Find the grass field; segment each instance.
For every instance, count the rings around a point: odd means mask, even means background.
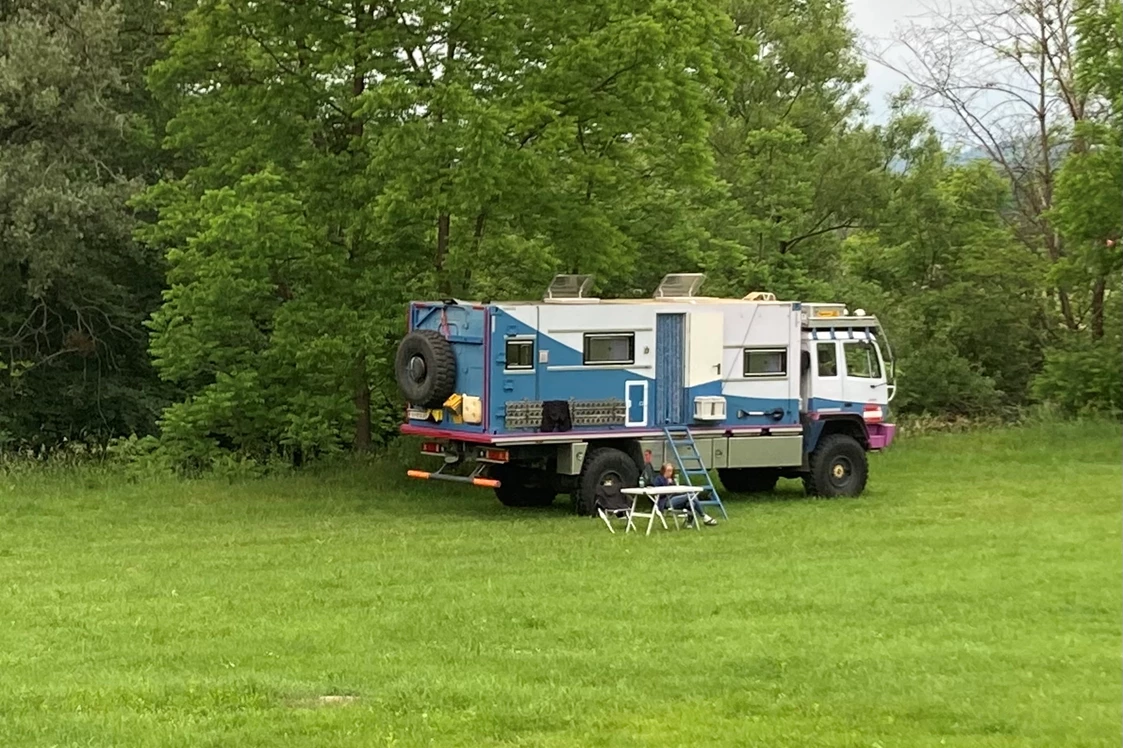
[[[376,746],[385,745],[688,746],[1104,746],[1121,744],[1121,430],[1112,423],[908,439],[873,461],[869,491],[857,500],[807,500],[792,482],[766,500],[730,502],[731,521],[702,532],[661,532],[650,537],[611,535],[595,520],[570,516],[560,503],[550,511],[504,509],[488,491],[410,482],[377,467],[229,485],[217,482],[129,484],[98,471],[0,477],[0,746]]]

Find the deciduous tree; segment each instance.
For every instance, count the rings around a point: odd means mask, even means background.
[[[169,144],[196,164],[180,179],[164,181],[145,200],[160,216],[145,239],[167,251],[171,285],[153,322],[153,352],[162,375],[184,387],[188,397],[165,414],[166,433],[184,444],[226,445],[257,450],[336,448],[345,433],[361,448],[384,430],[375,422],[395,401],[386,362],[408,297],[508,294],[540,289],[553,271],[568,269],[599,273],[609,290],[632,273],[650,231],[635,229],[632,218],[674,200],[666,196],[683,185],[704,185],[707,175],[705,83],[714,74],[710,41],[721,33],[722,15],[710,0],[671,3],[648,0],[555,3],[405,0],[377,4],[336,0],[265,4],[206,0],[190,12],[169,53],[152,71],[150,82],[176,114],[169,126]],[[387,395],[371,414],[370,395],[381,386]]]

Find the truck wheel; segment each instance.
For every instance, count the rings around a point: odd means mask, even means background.
[[[810,470],[803,477],[806,492],[811,495],[829,497],[858,496],[864,491],[868,476],[868,462],[866,453],[859,442],[851,436],[843,434],[832,434],[823,438],[809,457]]]
[[[608,480],[625,488],[634,486],[638,483],[639,469],[634,460],[624,452],[613,448],[599,448],[590,452],[584,461],[575,496],[575,506],[578,514],[586,516],[594,515],[594,505],[597,487]]]
[[[500,481],[500,486],[494,489],[497,497],[502,504],[509,507],[544,507],[553,504],[557,494],[549,475],[544,470],[506,464],[508,465],[496,465],[489,471],[490,475]]]
[[[779,470],[772,468],[718,468],[718,474],[722,485],[732,493],[739,494],[769,493],[773,491],[779,478]]]
[[[440,408],[454,391],[456,380],[456,361],[451,343],[435,330],[414,330],[403,338],[397,349],[394,370],[398,386],[407,402],[420,408]]]

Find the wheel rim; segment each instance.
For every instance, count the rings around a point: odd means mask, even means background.
[[[418,355],[414,355],[410,360],[407,367],[407,372],[410,379],[415,383],[419,383],[423,381],[427,373],[427,367],[423,358]]]
[[[832,485],[837,488],[845,487],[850,481],[854,473],[853,463],[846,456],[837,456],[831,463],[831,467],[829,473],[829,479]]]

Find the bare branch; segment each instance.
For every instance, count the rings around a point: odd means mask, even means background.
[[[1066,254],[1063,241],[1050,222],[1057,166],[1072,141],[1073,126],[1084,117],[1086,104],[1075,85],[1073,65],[1072,0],[980,0],[971,7],[935,9],[902,31],[897,40],[872,53],[871,58],[902,76],[909,83],[919,101],[948,116],[952,136],[961,143],[980,150],[1009,182],[1016,209],[1004,216],[1016,236],[1031,251],[1056,262]],[[1066,323],[1071,327],[1077,324],[1067,292],[1058,288],[1055,295]]]

